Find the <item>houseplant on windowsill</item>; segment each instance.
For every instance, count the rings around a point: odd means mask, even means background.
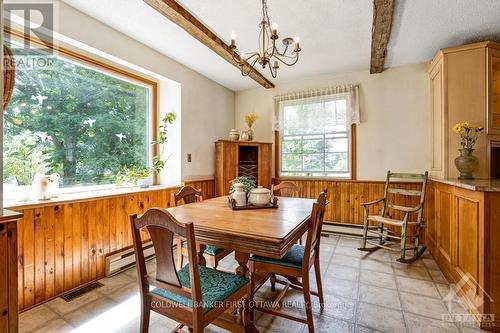
[[[461,155],[457,157],[454,162],[456,167],[460,173],[459,179],[473,179],[472,172],[476,169],[478,165],[478,161],[477,157],[473,156],[474,147],[479,136],[479,135],[483,133],[484,129],[482,126],[471,124],[468,122],[463,122],[454,124],[453,131],[460,135],[461,141],[460,140],[461,149],[458,149]]]
[[[152,166],[150,168],[142,166],[124,166],[116,175],[116,182],[117,186],[138,186],[142,188],[148,188],[153,183],[151,177],[154,174],[159,175],[165,165],[165,161],[160,158],[161,154],[167,141],[167,127],[175,121],[176,117],[175,113],[169,112],[162,118],[160,126],[158,128],[157,139],[151,142],[152,147],[160,147],[155,151],[159,150],[159,154],[153,156]]]
[[[5,145],[6,149],[4,155],[5,175],[12,177],[15,179],[17,185],[16,190],[16,199],[19,201],[28,201],[33,200],[35,196],[35,192],[32,185],[36,177],[45,175],[50,169],[52,155],[48,150],[48,148],[40,143],[40,137],[36,134],[28,130],[24,130],[19,134],[12,137]]]

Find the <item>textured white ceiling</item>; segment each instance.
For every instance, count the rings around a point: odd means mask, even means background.
[[[281,67],[277,82],[323,74],[369,69],[372,15],[372,0],[268,0],[270,19],[278,23],[281,37],[300,35],[302,52],[300,62],[292,67]],[[397,0],[396,12],[386,65],[393,66],[428,61],[439,48],[487,39],[500,40],[500,0]],[[63,0],[68,4],[214,80],[235,91],[257,86],[253,79],[241,77],[237,69],[232,66],[140,0]],[[259,0],[177,0],[182,4],[224,40],[228,41],[232,32],[237,34],[237,42],[240,49],[247,52],[257,49],[258,25],[261,18],[261,5]]]

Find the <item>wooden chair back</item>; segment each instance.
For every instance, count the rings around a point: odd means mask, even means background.
[[[389,170],[387,173],[386,181],[384,191],[384,206],[383,204],[381,215],[384,216],[387,209],[397,209],[402,207],[405,208],[416,208],[414,207],[408,207],[395,204],[391,203],[388,199],[390,193],[397,197],[401,195],[408,196],[414,196],[419,197],[417,208],[418,206],[422,207],[417,212],[417,218],[419,222],[422,217],[422,209],[425,200],[425,196],[426,186],[428,178],[428,174],[427,170],[424,174],[408,173],[393,173]],[[420,189],[416,190],[406,189],[394,187],[394,182],[400,182],[402,181],[407,181],[416,182],[420,184]],[[402,202],[399,199],[398,202]]]
[[[272,191],[274,195],[276,195],[286,197],[300,197],[300,195],[302,191],[302,187],[301,187],[290,181],[284,181],[273,187]]]
[[[196,257],[196,248],[193,223],[182,223],[176,220],[168,211],[158,208],[150,209],[140,217],[136,214],[130,216],[130,219],[138,273],[140,281],[140,291],[143,301],[148,299],[150,285],[184,297],[192,299],[193,304],[202,304],[202,300],[198,265],[189,265],[190,274],[191,288],[186,288],[181,285],[175,266],[172,244],[175,234],[187,240],[189,262],[197,262]],[[148,274],[145,263],[140,230],[144,228],[148,231],[155,250],[156,258],[156,275],[154,276]],[[192,309],[194,316],[194,321],[202,317],[202,307],[195,307]],[[170,302],[167,298],[165,302]]]
[[[304,269],[309,270],[309,265],[311,257],[315,255],[319,255],[319,249],[321,237],[322,228],[327,203],[328,205],[327,194],[327,189],[320,193],[317,201],[313,205],[312,211],[307,232],[307,237],[305,245],[304,261],[303,266]]]
[[[198,200],[202,200],[202,191],[194,188],[190,186],[184,186],[178,191],[180,192],[175,193],[174,196],[175,206],[178,206],[181,200],[186,204],[197,202]]]

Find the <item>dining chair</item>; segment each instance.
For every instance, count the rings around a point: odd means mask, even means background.
[[[190,332],[203,332],[204,328],[212,323],[226,329],[234,329],[234,325],[219,317],[227,310],[236,311],[240,305],[238,301],[245,297],[248,287],[248,281],[246,277],[220,271],[193,263],[197,263],[196,247],[193,223],[180,223],[166,209],[152,208],[141,216],[135,214],[130,216],[134,247],[140,286],[141,306],[140,333],[148,333],[151,310],[161,314],[180,323],[173,332],[177,332],[187,325]],[[156,253],[156,275],[148,274],[145,261],[141,238],[141,231],[144,227],[148,231]],[[180,236],[186,240],[189,264],[176,271],[172,246],[174,235]]]
[[[184,204],[188,204],[203,200],[202,191],[194,188],[190,186],[183,186],[178,192],[174,194],[174,200],[175,206],[178,206],[182,201]],[[221,260],[233,251],[209,245],[207,245],[204,251],[204,255],[205,259],[213,268],[217,268],[220,260]],[[184,258],[188,253],[187,249],[186,242],[179,238],[176,242],[177,250],[177,266],[179,269],[183,266],[183,262]]]
[[[280,182],[277,186],[272,185],[271,190],[272,194],[275,195],[285,197],[294,197],[298,198],[301,197],[302,189],[303,188],[290,181],[282,181],[284,182]],[[302,235],[299,239],[298,242],[301,246],[302,244]]]
[[[272,191],[274,195],[276,195],[284,197],[300,197],[303,188],[290,181],[284,181],[279,183],[279,184],[275,186],[273,184],[272,189]]]
[[[273,302],[278,305],[290,287],[303,292],[306,314],[306,318],[296,317],[275,309],[254,305],[254,309],[260,311],[292,320],[307,324],[310,333],[314,332],[314,326],[311,299],[311,295],[318,296],[320,304],[320,309],[324,310],[324,300],[322,286],[319,256],[320,250],[321,233],[327,201],[327,188],[319,196],[317,200],[313,205],[311,216],[308,222],[307,236],[305,245],[294,244],[286,254],[280,259],[276,259],[254,255],[250,257],[249,264],[249,275],[250,281],[248,295],[251,303],[253,300],[255,276],[257,272],[270,275],[274,274],[286,278],[286,280],[276,279],[275,283],[284,285],[283,289]],[[312,266],[314,266],[317,287],[317,291],[311,291],[309,272]]]
[[[428,171],[423,174],[401,173],[393,173],[388,170],[384,191],[384,197],[373,201],[361,204],[364,210],[363,219],[363,246],[357,250],[371,252],[383,248],[393,251],[400,252],[400,256],[397,261],[403,263],[411,263],[418,259],[424,252],[426,247],[420,244],[420,236],[421,230],[424,226],[424,222],[423,211],[425,199],[425,193],[428,176]],[[389,201],[389,194],[404,196],[414,196],[418,197],[418,204],[414,207],[406,207]],[[419,183],[420,189],[416,190],[398,188],[393,186],[394,181],[402,181],[400,180],[410,181]],[[384,216],[389,208],[403,213],[403,219],[396,219]],[[369,207],[381,204],[381,208],[379,214],[375,215],[369,215]],[[399,236],[387,227],[387,225],[402,229]],[[396,242],[399,242],[399,248],[396,249],[386,245]],[[407,257],[408,250],[413,252],[411,257]],[[410,234],[410,227],[415,228],[414,232]],[[412,241],[407,248],[408,240]],[[413,220],[409,221],[411,215]],[[372,247],[367,247],[368,243]]]

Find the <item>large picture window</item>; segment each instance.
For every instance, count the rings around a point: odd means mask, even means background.
[[[286,99],[278,103],[280,123],[279,128],[279,177],[312,177],[335,178],[352,178],[352,149],[351,102],[349,94],[342,93],[340,94],[332,94],[310,97]]]
[[[153,86],[97,66],[91,66],[83,61],[76,61],[69,57],[52,55],[44,67],[34,68],[26,64],[32,63],[33,50],[28,53],[15,45],[11,45],[15,57],[16,69],[16,77],[13,95],[4,118],[4,181],[21,185],[30,183],[35,175],[61,174],[61,187],[70,187],[114,183],[116,174],[124,167],[145,167],[151,164],[151,152],[150,121],[152,112]]]

